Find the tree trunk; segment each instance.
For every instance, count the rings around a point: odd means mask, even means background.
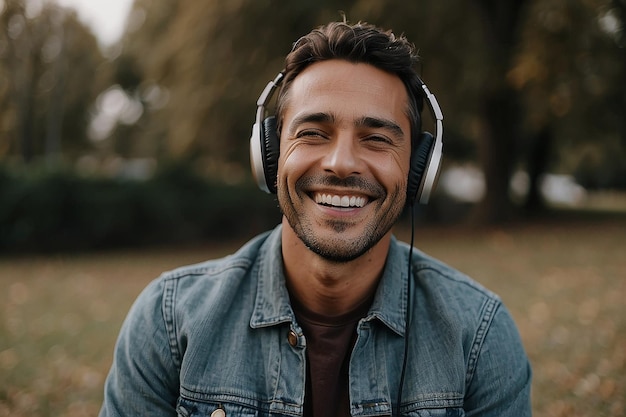
[[[524,205],[524,214],[534,216],[543,213],[546,208],[545,202],[542,197],[540,188],[542,175],[547,172],[552,147],[553,135],[549,126],[544,126],[532,139],[529,152],[527,169],[529,178],[529,190]]]
[[[33,159],[34,153],[34,133],[33,129],[34,123],[34,90],[34,80],[32,64],[29,60],[26,60],[22,68],[23,72],[19,78],[21,82],[18,85],[18,104],[17,108],[18,126],[18,133],[17,137],[20,148],[22,159],[25,163],[29,163]],[[30,53],[27,58],[30,59]]]
[[[67,70],[65,59],[66,42],[62,26],[59,31],[62,41],[62,48],[54,64],[54,70],[55,82],[50,93],[46,124],[46,159],[49,165],[54,165],[58,163],[61,158],[61,143],[63,124],[64,109],[65,77]]]
[[[515,94],[503,88],[485,97],[482,110],[483,116],[486,122],[485,135],[481,144],[481,161],[485,177],[486,192],[484,197],[477,206],[472,216],[474,223],[487,224],[496,224],[510,221],[514,215],[514,207],[509,194],[509,186],[511,175],[515,160],[517,143],[517,127],[519,123],[519,106]]]
[[[484,89],[481,112],[485,128],[481,152],[481,161],[485,178],[486,192],[484,198],[477,206],[472,218],[475,223],[502,223],[513,219],[514,207],[509,194],[509,184],[517,153],[521,115],[519,93],[508,84],[506,76],[516,52],[520,24],[522,20],[524,7],[527,1],[521,0],[474,0],[483,17],[485,45],[489,50],[490,60],[484,64],[489,66],[488,75]]]

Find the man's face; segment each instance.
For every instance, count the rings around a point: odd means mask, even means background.
[[[388,233],[402,211],[405,203],[410,154],[410,122],[408,116],[408,97],[403,83],[399,78],[367,64],[356,64],[341,60],[330,60],[312,64],[294,79],[287,96],[281,132],[277,190],[279,204],[288,223],[305,245],[319,255],[329,260],[341,262],[352,260],[362,255]]]

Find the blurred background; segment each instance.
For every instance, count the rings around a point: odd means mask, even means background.
[[[251,236],[274,225],[281,219],[275,198],[256,189],[249,168],[249,141],[258,94],[281,69],[293,42],[314,27],[333,20],[367,21],[406,35],[421,52],[420,74],[440,103],[444,114],[444,164],[435,196],[418,210],[416,246],[474,277],[502,296],[517,322],[534,369],[533,406],[536,417],[620,417],[626,415],[626,0],[468,0],[464,1],[330,0],[273,1],[269,0],[0,0],[0,331],[0,416],[96,416],[118,329],[137,293],[161,271],[230,253]],[[409,238],[407,215],[396,230],[400,238]]]
[[[422,220],[442,223],[463,221],[478,224],[496,224],[538,215],[556,207],[612,210],[625,208],[626,170],[626,2],[622,0],[550,0],[405,2],[401,1],[306,1],[279,3],[274,1],[76,0],[1,0],[0,9],[0,251],[74,249],[189,240],[246,234],[274,225],[279,220],[274,199],[253,190],[248,157],[248,144],[257,96],[280,69],[293,41],[317,25],[346,16],[352,21],[365,20],[406,35],[418,47],[422,60],[419,71],[444,110],[445,161],[435,202],[420,212]]]

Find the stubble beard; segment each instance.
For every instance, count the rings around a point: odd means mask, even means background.
[[[296,210],[285,185],[279,186],[277,195],[280,209],[298,238],[303,242],[306,247],[325,260],[336,263],[346,263],[354,260],[363,255],[378,243],[391,229],[400,216],[404,206],[404,201],[401,197],[403,191],[399,185],[389,194],[385,193],[382,187],[378,185],[382,192],[382,196],[370,204],[378,204],[377,213],[383,213],[380,216],[369,220],[359,238],[350,240],[342,239],[340,235],[351,227],[359,227],[359,225],[343,220],[327,220],[322,227],[330,227],[338,236],[328,239],[317,234],[315,228],[319,227],[312,220],[299,214]],[[381,207],[382,202],[388,199],[394,203],[386,209]],[[298,192],[295,197],[301,200],[308,198],[304,193]],[[297,182],[296,190],[302,189]]]

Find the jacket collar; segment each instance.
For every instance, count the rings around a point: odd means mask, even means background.
[[[291,307],[289,296],[286,286],[282,258],[282,247],[281,238],[282,226],[278,225],[269,235],[261,247],[251,273],[257,284],[257,291],[255,304],[250,323],[252,328],[266,327],[288,322],[295,322],[295,316]],[[395,237],[392,237],[385,267],[371,307],[365,320],[370,321],[376,318],[399,335],[404,335],[405,327],[405,315],[407,303],[407,251],[405,245],[398,242]]]
[[[269,235],[264,243],[260,248],[257,259],[251,272],[253,280],[257,281],[257,291],[255,304],[250,323],[252,328],[266,327],[282,323],[295,321],[295,316],[291,307],[284,274],[282,256],[282,243],[281,238],[282,226],[278,225]]]
[[[393,235],[392,237],[385,266],[382,277],[376,292],[375,297],[367,318],[369,320],[376,318],[396,333],[403,336],[405,332],[406,313],[408,292],[407,289],[408,265],[408,246],[399,242]]]

